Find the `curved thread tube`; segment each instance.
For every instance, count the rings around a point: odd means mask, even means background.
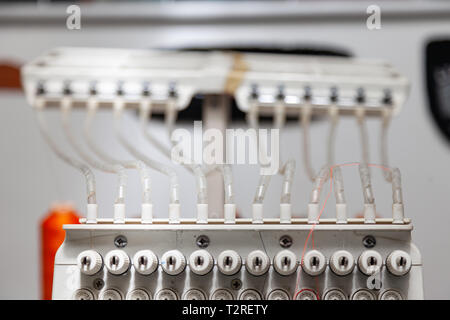
[[[234,196],[233,183],[233,179],[231,167],[230,165],[222,165],[215,168],[220,171],[222,173],[223,177],[225,195],[224,202],[226,204],[234,204]]]
[[[87,199],[87,204],[96,204],[96,190],[95,177],[92,171],[89,167],[78,161],[68,156],[62,151],[58,147],[51,137],[48,131],[48,128],[43,112],[44,107],[43,107],[42,103],[37,102],[35,113],[39,127],[41,133],[47,143],[58,157],[67,164],[77,169],[82,172],[86,179]]]
[[[171,168],[151,159],[144,154],[139,151],[127,140],[123,134],[122,127],[122,109],[116,108],[114,111],[114,130],[117,137],[119,141],[133,156],[142,161],[148,166],[156,170],[169,177],[170,191],[170,203],[179,203],[179,188],[178,177],[174,170]]]
[[[81,146],[76,140],[72,133],[70,125],[70,118],[72,106],[70,98],[64,98],[62,102],[61,108],[62,114],[62,121],[64,132],[69,142],[75,151],[79,154],[81,158],[85,161],[91,166],[95,168],[104,172],[117,174],[119,183],[118,191],[118,195],[114,203],[124,203],[124,198],[125,194],[126,184],[127,177],[125,173],[124,167],[120,165],[111,165],[102,163],[91,157],[85,152]]]
[[[199,165],[191,165],[195,178],[196,176],[197,190],[197,203],[200,204],[206,204],[208,203],[207,196],[207,182],[206,177],[202,169]]]
[[[291,198],[293,179],[294,179],[295,171],[296,164],[294,159],[291,159],[287,161],[285,165],[281,168],[280,173],[284,175],[283,186],[282,188],[281,201],[279,202],[287,204],[291,203]]]
[[[87,143],[91,150],[100,158],[104,161],[110,164],[116,165],[120,165],[128,169],[136,169],[139,173],[141,180],[142,184],[143,200],[144,203],[150,203],[150,177],[146,167],[141,161],[123,161],[117,160],[111,157],[98,146],[93,139],[91,135],[91,131],[92,125],[97,109],[97,102],[92,97],[88,102],[88,110],[85,122],[83,133]]]
[[[356,110],[356,116],[361,138],[362,161],[363,164],[368,164],[369,162],[369,142],[366,124],[365,117],[365,110],[361,107],[357,109]]]
[[[368,166],[365,164],[360,164],[359,166],[359,170],[364,199],[364,203],[367,204],[374,204],[374,198],[371,183],[370,174]]]
[[[330,171],[329,167],[327,165],[323,167],[322,168],[317,175],[314,181],[314,188],[311,194],[310,199],[310,203],[317,204],[319,203],[320,199],[321,190],[322,190],[324,184],[328,181],[329,177]]]
[[[387,138],[389,125],[390,125],[392,114],[391,115],[392,111],[388,108],[385,108],[383,111],[381,127],[380,142],[380,148],[381,164],[385,167],[389,167],[388,153]],[[391,182],[392,180],[392,172],[387,170],[382,170],[384,177],[387,182]]]
[[[253,203],[263,203],[265,197],[266,191],[270,183],[271,176],[267,175],[261,175],[258,184],[256,194],[255,194]]]
[[[336,202],[338,204],[344,204],[346,203],[344,189],[344,184],[343,179],[342,172],[340,167],[334,167],[333,170],[333,180],[334,190]]]
[[[141,103],[140,112],[141,130],[148,141],[157,148],[170,159],[171,157],[171,150],[158,142],[149,132],[146,127],[149,121],[151,114],[151,101],[148,100],[143,103]],[[183,163],[184,168],[185,167],[193,173],[196,180],[197,194],[197,204],[207,204],[207,185],[206,176],[202,168],[197,164],[191,164],[191,165]],[[174,145],[170,137],[174,127],[177,114],[175,99],[170,98],[167,107],[165,117],[165,122],[166,126],[172,146],[173,147]]]
[[[393,203],[396,204],[403,204],[402,186],[401,179],[401,174],[399,169],[397,168],[393,168],[392,171],[392,189]]]
[[[260,178],[257,187],[253,202],[259,204],[263,203],[267,189],[270,183],[271,177],[270,175],[260,175]],[[258,113],[258,109],[257,105],[252,105],[247,115],[247,120],[250,127],[256,130],[259,128]],[[256,143],[258,144],[258,148],[260,147],[258,141],[259,141],[257,133]],[[264,152],[260,153],[258,149],[259,154],[267,154]],[[264,148],[266,146],[260,146]]]
[[[170,149],[164,145],[157,139],[152,135],[151,135],[147,129],[148,122],[150,121],[151,113],[151,102],[148,98],[140,103],[140,108],[139,117],[141,130],[145,138],[153,145],[163,154],[168,158],[172,157],[171,156]]]
[[[333,106],[329,108],[330,125],[328,138],[327,149],[327,157],[328,165],[330,166],[334,165],[335,160],[334,159],[335,144],[336,134],[336,129],[339,119],[337,106]]]
[[[311,117],[311,105],[306,105],[301,109],[300,124],[303,130],[303,159],[304,167],[306,171],[307,175],[311,181],[314,181],[316,175],[310,161],[309,139],[309,128]]]

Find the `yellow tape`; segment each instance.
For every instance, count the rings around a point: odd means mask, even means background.
[[[244,59],[244,55],[240,53],[233,53],[233,64],[231,69],[227,77],[225,84],[224,92],[228,94],[233,95],[242,82],[244,78],[245,74],[249,69]]]

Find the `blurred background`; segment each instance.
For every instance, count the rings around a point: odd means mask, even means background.
[[[21,88],[20,67],[31,59],[55,47],[69,46],[137,48],[200,49],[219,48],[288,53],[308,53],[380,59],[389,62],[411,81],[410,96],[399,115],[393,119],[389,134],[390,163],[402,170],[406,217],[412,218],[415,228],[413,239],[423,254],[425,297],[429,299],[450,299],[450,293],[450,231],[450,212],[448,200],[450,191],[450,2],[434,0],[362,1],[336,1],[91,1],[71,2],[49,1],[0,1],[0,230],[0,299],[42,299],[41,281],[40,226],[50,208],[73,208],[82,216],[85,209],[85,189],[83,177],[79,173],[58,160],[41,138],[31,108],[26,102]],[[302,166],[301,131],[297,121],[292,121],[282,133],[282,158],[293,157],[298,161],[293,193],[293,210],[296,216],[304,217],[311,186]],[[343,118],[337,130],[336,163],[351,162],[360,159],[359,135],[354,118]],[[242,217],[250,217],[251,202],[258,179],[258,167],[233,166],[238,210]],[[114,138],[110,111],[100,111],[95,124],[95,136],[112,155],[124,158],[130,157]],[[326,162],[326,144],[329,122],[318,118],[311,126],[311,147],[313,166],[317,170]],[[97,182],[100,217],[112,217],[115,175],[97,173]],[[363,202],[357,170],[345,169],[344,173],[350,216],[356,216],[360,213]],[[194,178],[182,168],[175,168],[180,175],[183,216],[194,216],[195,208]],[[379,216],[391,215],[391,191],[379,172],[374,171],[374,191]],[[153,179],[156,216],[163,217],[168,199],[168,180],[163,176],[154,172]],[[126,129],[137,145],[158,160],[164,161],[164,157],[148,146],[139,133],[137,115],[128,112],[125,122]],[[137,174],[129,171],[128,212],[137,216],[140,209],[140,186]],[[381,124],[378,119],[368,120],[371,162],[379,163],[379,139]],[[272,179],[266,202],[268,215],[275,216],[278,212],[281,179]],[[202,118],[201,104],[194,101],[188,112],[182,113],[178,125],[192,129],[192,121]],[[66,24],[68,5],[77,4],[81,10],[81,29],[69,29]],[[61,130],[58,111],[54,111],[48,116],[55,139],[69,152]],[[372,29],[367,27],[367,7],[375,5],[381,9],[381,29]],[[230,118],[228,127],[245,127],[244,117],[231,102],[231,108],[224,113]],[[156,118],[151,125],[155,133],[164,141],[165,133],[161,119]],[[73,114],[73,129],[81,128],[84,112],[75,110]],[[324,215],[334,215],[331,204]]]

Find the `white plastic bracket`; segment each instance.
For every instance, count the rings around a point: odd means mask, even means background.
[[[309,203],[308,206],[308,223],[311,224],[315,224],[319,223],[319,204],[317,203]]]
[[[86,223],[89,224],[95,224],[97,223],[98,209],[98,205],[96,204],[87,204],[87,208]]]
[[[151,224],[153,221],[153,204],[149,203],[143,203],[141,207],[141,223],[146,224]]]
[[[261,203],[253,203],[252,206],[252,216],[253,218],[252,223],[257,224],[263,223],[263,204]]]
[[[197,223],[200,224],[207,224],[208,222],[208,204],[197,204]]]
[[[280,223],[289,224],[291,223],[292,212],[290,203],[281,203],[280,206]]]
[[[233,204],[228,203],[224,204],[224,223],[227,224],[234,224],[236,219],[236,205],[234,204]]]
[[[125,222],[125,204],[121,203],[118,203],[114,204],[114,223],[117,224],[124,224]]]
[[[337,203],[336,206],[336,223],[339,224],[346,224],[347,222],[347,205],[344,203]]]
[[[374,203],[372,204],[364,204],[364,223],[369,224],[373,224],[375,223],[376,215],[376,208]]]
[[[393,223],[396,224],[403,224],[404,222],[404,208],[403,204],[395,203],[394,203],[392,207],[393,219]]]
[[[170,203],[169,206],[169,223],[172,224],[179,224],[180,222],[180,204],[176,203]]]

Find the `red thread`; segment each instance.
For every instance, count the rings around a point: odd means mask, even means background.
[[[328,200],[332,193],[333,187],[333,172],[334,168],[338,167],[353,166],[360,165],[360,163],[344,163],[346,164],[335,165],[330,167],[330,188],[327,194],[318,216],[317,220],[318,222],[324,210]],[[316,296],[319,301],[319,293],[317,281],[317,277],[315,277],[316,285],[316,293],[311,289],[306,288],[301,290],[298,290],[300,283],[300,279],[301,269],[297,276],[295,292],[294,299],[295,300],[299,294],[305,290],[313,292]],[[304,261],[304,257],[306,250],[310,238],[311,236],[312,247],[314,250],[314,239],[313,234],[315,227],[317,223],[312,224],[310,232],[309,232],[304,245],[303,250],[300,261],[302,266]],[[368,167],[373,167],[380,168],[385,171],[391,171],[391,169],[387,167],[381,165],[373,164],[367,164]],[[323,181],[319,186],[319,193],[323,185]]]

